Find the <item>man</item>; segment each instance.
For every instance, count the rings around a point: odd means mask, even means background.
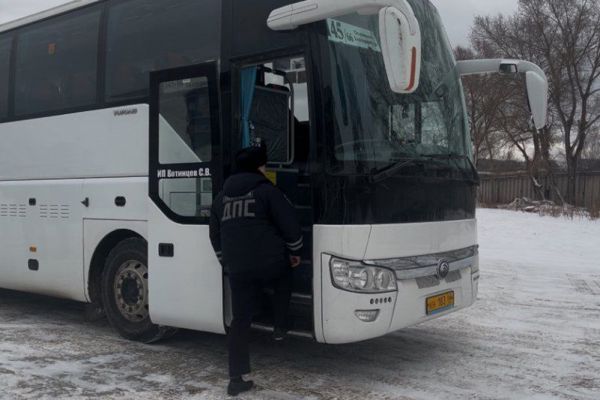
[[[253,387],[253,381],[244,381],[242,376],[250,372],[248,341],[257,293],[265,287],[275,288],[274,303],[275,330],[274,339],[282,340],[286,331],[286,319],[291,295],[292,269],[300,264],[299,252],[303,244],[301,229],[294,208],[282,193],[265,177],[267,158],[266,148],[252,147],[241,150],[236,156],[237,172],[225,182],[224,189],[216,198],[212,208],[210,223],[210,236],[213,247],[222,264],[228,269],[232,297],[233,319],[228,336],[230,381],[228,387],[228,394],[234,396]]]

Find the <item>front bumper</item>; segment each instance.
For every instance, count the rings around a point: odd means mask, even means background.
[[[393,262],[386,265],[372,252],[365,251],[368,247],[373,245],[370,241],[375,235],[365,233],[364,229],[359,229],[355,232],[345,233],[341,237],[355,260],[362,260],[367,264],[383,266],[396,271],[398,291],[378,294],[370,294],[350,292],[334,287],[331,281],[329,263],[332,256],[346,258],[352,258],[342,252],[329,252],[322,248],[315,264],[315,284],[321,287],[319,295],[315,297],[315,333],[318,341],[331,344],[350,343],[382,336],[388,333],[439,317],[467,307],[473,304],[477,296],[479,276],[479,258],[477,253],[475,221],[468,223],[473,229],[462,229],[469,233],[460,240],[449,240],[455,244],[467,244],[467,246],[450,248],[434,246],[438,251],[433,251],[425,256],[406,255],[384,261],[400,261],[403,268],[394,268]],[[426,306],[426,299],[450,291],[454,291],[454,307],[434,315],[427,315]],[[447,260],[450,267],[448,275],[443,278],[436,277],[437,269],[440,253],[453,253],[465,255],[468,249],[475,250],[467,257]],[[374,322],[362,322],[354,313],[358,311],[379,310],[379,315]],[[395,229],[385,225],[387,232],[396,230],[394,237],[408,238],[404,233],[409,225],[397,225]],[[410,250],[410,240],[402,244],[395,243],[396,254]],[[431,243],[440,243],[441,237],[447,230],[437,233],[433,231],[429,238]],[[410,267],[408,260],[421,261],[428,260],[436,260],[436,265],[421,264]],[[369,261],[365,258],[356,257],[361,251],[361,245],[365,254],[370,253]],[[384,249],[378,253],[388,255],[392,252]],[[465,221],[458,221],[460,227],[465,228]],[[323,244],[332,246],[332,242],[324,240]],[[381,243],[374,245],[382,249]],[[388,242],[394,242],[388,237]]]

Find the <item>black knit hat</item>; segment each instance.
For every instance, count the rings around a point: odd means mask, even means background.
[[[237,172],[257,172],[258,168],[267,164],[268,160],[266,146],[261,146],[259,147],[248,147],[241,150],[237,153],[235,158],[236,168]]]

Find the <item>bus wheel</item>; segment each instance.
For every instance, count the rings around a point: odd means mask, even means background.
[[[148,343],[160,340],[170,328],[160,327],[152,323],[149,316],[148,295],[148,281],[147,244],[142,238],[130,238],[119,243],[108,255],[102,277],[102,298],[108,320],[112,327],[122,336],[126,339]]]

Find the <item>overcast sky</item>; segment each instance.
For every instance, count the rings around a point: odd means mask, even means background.
[[[468,33],[474,16],[478,14],[484,14],[511,13],[516,10],[517,6],[518,0],[431,0],[438,8],[441,14],[453,45],[466,45],[468,42]],[[0,0],[0,23],[6,22],[41,10],[67,2],[63,0]]]
[[[468,35],[475,15],[495,15],[500,13],[507,14],[511,14],[517,10],[518,0],[431,0],[437,7],[443,19],[451,41],[454,46],[468,44]]]

